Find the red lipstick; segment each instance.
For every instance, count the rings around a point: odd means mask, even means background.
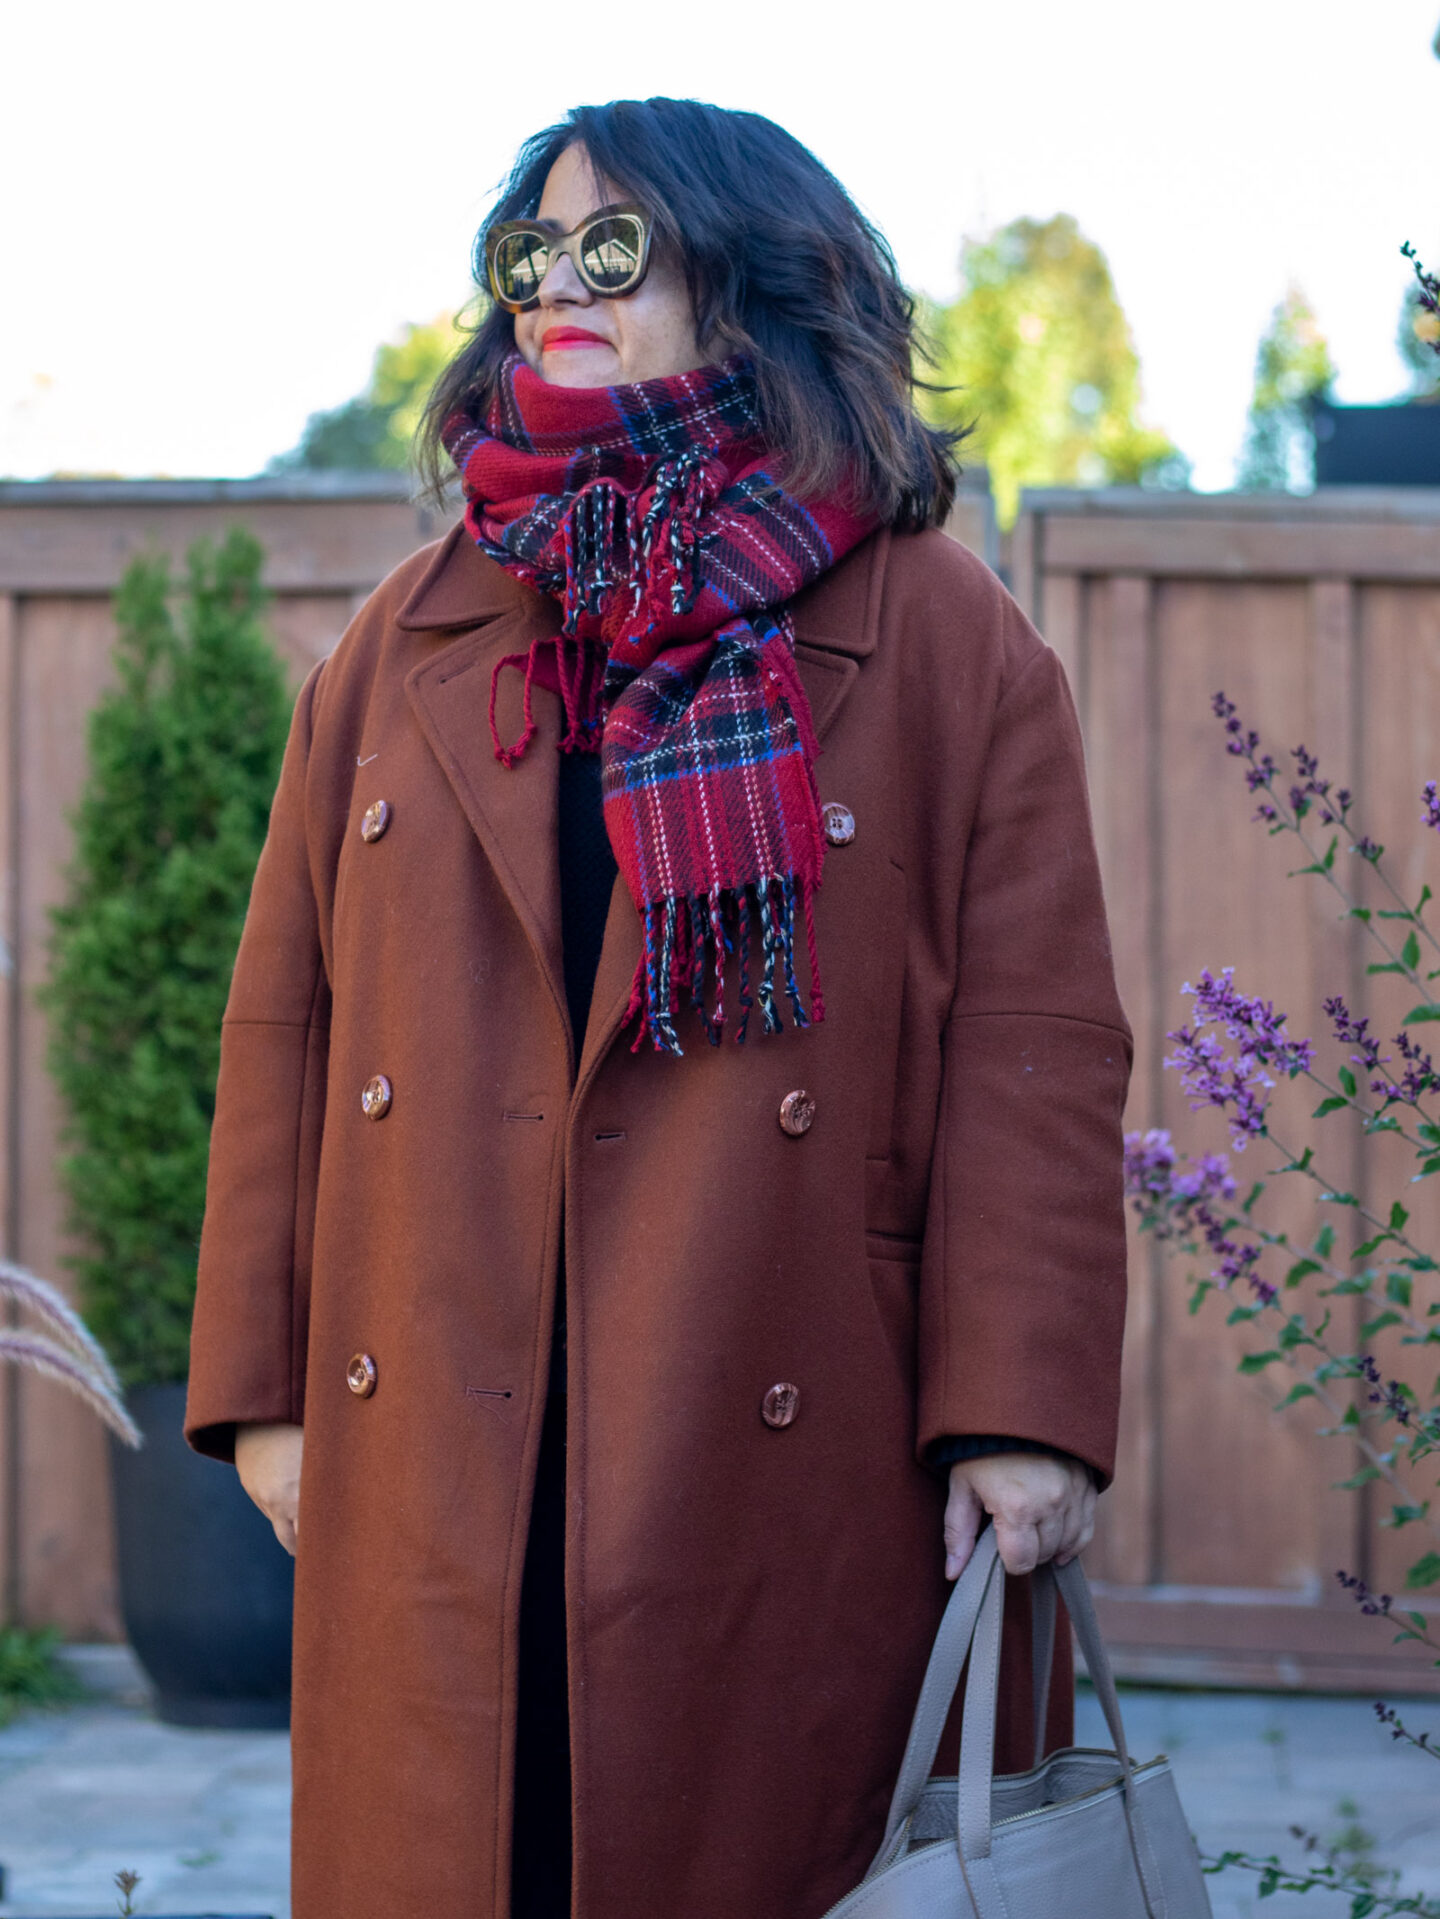
[[[611,344],[606,338],[588,330],[570,325],[562,325],[548,328],[541,338],[541,351],[600,346],[607,347]]]

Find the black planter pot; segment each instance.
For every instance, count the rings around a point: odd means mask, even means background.
[[[139,1451],[111,1442],[122,1610],[128,1637],[156,1692],[159,1718],[174,1724],[228,1728],[282,1728],[288,1725],[294,1562],[277,1541],[271,1524],[246,1496],[235,1472],[190,1451],[182,1436],[185,1386],[170,1384],[129,1389],[126,1402],[146,1441]]]

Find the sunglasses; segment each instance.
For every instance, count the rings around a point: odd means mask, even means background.
[[[600,208],[569,233],[560,233],[557,223],[536,218],[499,222],[487,231],[485,255],[490,288],[498,305],[514,314],[537,305],[541,284],[557,252],[567,254],[584,286],[599,297],[616,298],[633,292],[645,278],[650,256],[651,222],[648,212],[636,204],[615,204]]]

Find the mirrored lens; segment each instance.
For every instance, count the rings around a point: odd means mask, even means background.
[[[549,247],[543,235],[533,231],[519,231],[504,236],[494,253],[494,271],[499,293],[505,299],[522,303],[535,299],[549,263]]]
[[[612,292],[624,287],[637,273],[643,250],[643,230],[640,222],[632,215],[612,215],[595,221],[584,234],[581,247],[581,256],[586,274],[597,291]]]

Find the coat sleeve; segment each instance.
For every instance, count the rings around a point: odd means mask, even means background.
[[[1062,667],[1006,596],[1007,652],[1021,661],[998,696],[961,880],[955,997],[944,1029],[942,1088],[922,1259],[918,1456],[953,1434],[1011,1434],[1077,1456],[1106,1483],[1113,1472],[1126,1282],[1122,1118],[1132,1056],[1131,1032],[1117,996],[1076,713]]]
[[[266,838],[256,872],[224,1017],[192,1333],[185,1434],[195,1451],[232,1461],[237,1422],[303,1420],[305,1343],[315,1186],[323,1112],[330,1004],[306,834],[306,789],[317,682],[323,668],[315,667],[298,696]]]

